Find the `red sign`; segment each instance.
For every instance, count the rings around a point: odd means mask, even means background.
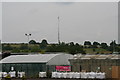
[[[56,66],[56,70],[59,71],[71,71],[71,70],[70,66]]]

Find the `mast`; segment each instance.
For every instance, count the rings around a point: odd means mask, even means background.
[[[60,37],[59,26],[60,20],[59,19],[59,15],[58,17],[58,44],[60,44]]]

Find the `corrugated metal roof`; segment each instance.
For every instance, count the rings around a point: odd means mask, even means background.
[[[120,55],[113,54],[107,55],[84,55],[78,54],[74,56],[74,58],[81,59],[120,59]]]
[[[120,59],[120,55],[116,55],[111,58],[112,59]]]
[[[39,54],[37,55],[13,55],[5,58],[0,61],[3,63],[46,63],[47,62],[54,57],[58,55],[61,55],[59,54]]]
[[[109,58],[110,55],[100,55],[95,59],[105,59]]]
[[[70,64],[68,60],[68,59],[73,58],[73,55],[69,54],[61,53],[57,53],[59,54],[42,54],[28,55],[13,55],[5,58],[0,61],[0,63],[46,63],[46,65],[69,65]]]

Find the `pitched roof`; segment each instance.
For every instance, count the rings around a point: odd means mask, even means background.
[[[120,55],[115,54],[105,55],[85,55],[77,54],[73,57],[76,59],[120,59]]]
[[[34,62],[32,63],[36,62],[37,64],[37,62],[46,63],[47,62],[54,57],[60,54],[39,54],[37,55],[12,55],[1,60],[2,63],[30,63]]]

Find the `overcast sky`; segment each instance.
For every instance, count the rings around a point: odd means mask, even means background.
[[[118,7],[117,3],[108,2],[102,3],[104,2],[71,2],[73,3],[67,2],[6,2],[2,4],[2,42],[27,42],[27,37],[23,34],[27,33],[31,33],[33,35],[29,38],[39,42],[43,39],[47,39],[49,43],[57,43],[57,34],[58,22],[57,18],[59,15],[60,19],[60,38],[61,42],[77,42],[81,44],[83,44],[84,41],[88,40],[92,42],[95,41],[101,42],[105,42],[109,43],[113,40],[117,40],[118,38]]]

